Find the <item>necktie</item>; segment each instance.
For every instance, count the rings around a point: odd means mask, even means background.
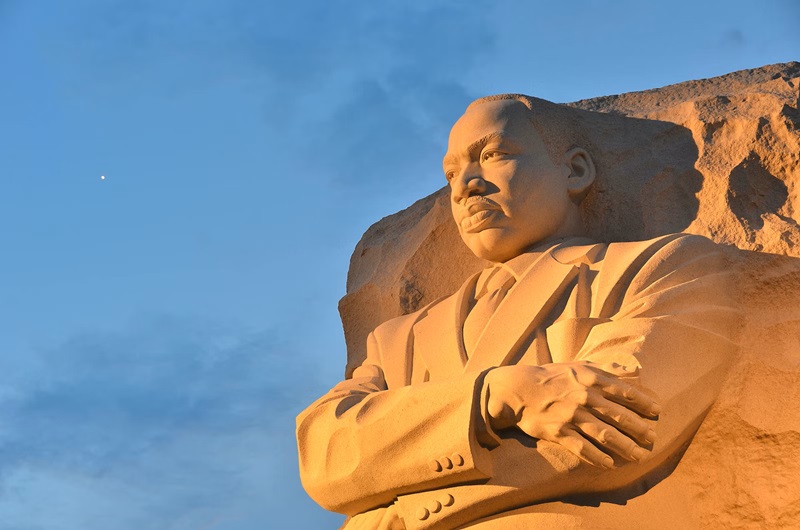
[[[463,340],[467,355],[471,356],[472,352],[489,320],[509,290],[516,281],[513,275],[506,269],[501,266],[496,266],[486,272],[485,282],[482,277],[476,286],[475,303],[464,322],[463,331]]]

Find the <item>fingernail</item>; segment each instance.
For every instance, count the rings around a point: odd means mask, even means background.
[[[660,405],[656,403],[652,403],[650,411],[652,415],[659,415],[661,412],[661,407]]]
[[[646,434],[645,436],[645,440],[651,444],[655,443],[656,437],[656,433],[653,429],[649,429]]]
[[[631,455],[637,462],[642,460],[647,454],[647,452],[643,449],[639,447],[635,447],[632,452]]]
[[[613,469],[614,467],[614,462],[612,458],[607,456],[603,459],[602,464],[603,466],[608,469]]]

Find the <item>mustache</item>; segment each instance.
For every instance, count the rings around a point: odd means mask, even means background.
[[[481,210],[492,209],[501,209],[500,205],[488,198],[480,195],[474,195],[459,201],[460,206],[468,209],[471,214]]]

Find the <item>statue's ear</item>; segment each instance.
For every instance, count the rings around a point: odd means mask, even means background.
[[[596,174],[596,169],[590,154],[583,148],[578,147],[568,150],[564,155],[565,164],[569,168],[570,172],[568,179],[568,191],[571,198],[577,202],[580,202],[589,190],[594,182]]]

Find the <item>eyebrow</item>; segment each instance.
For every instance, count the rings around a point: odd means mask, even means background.
[[[464,152],[469,156],[473,156],[476,151],[479,152],[492,140],[496,138],[502,138],[504,133],[497,131],[488,134],[473,142],[468,146]],[[443,165],[445,166],[456,163],[458,154],[447,154],[443,160]]]

